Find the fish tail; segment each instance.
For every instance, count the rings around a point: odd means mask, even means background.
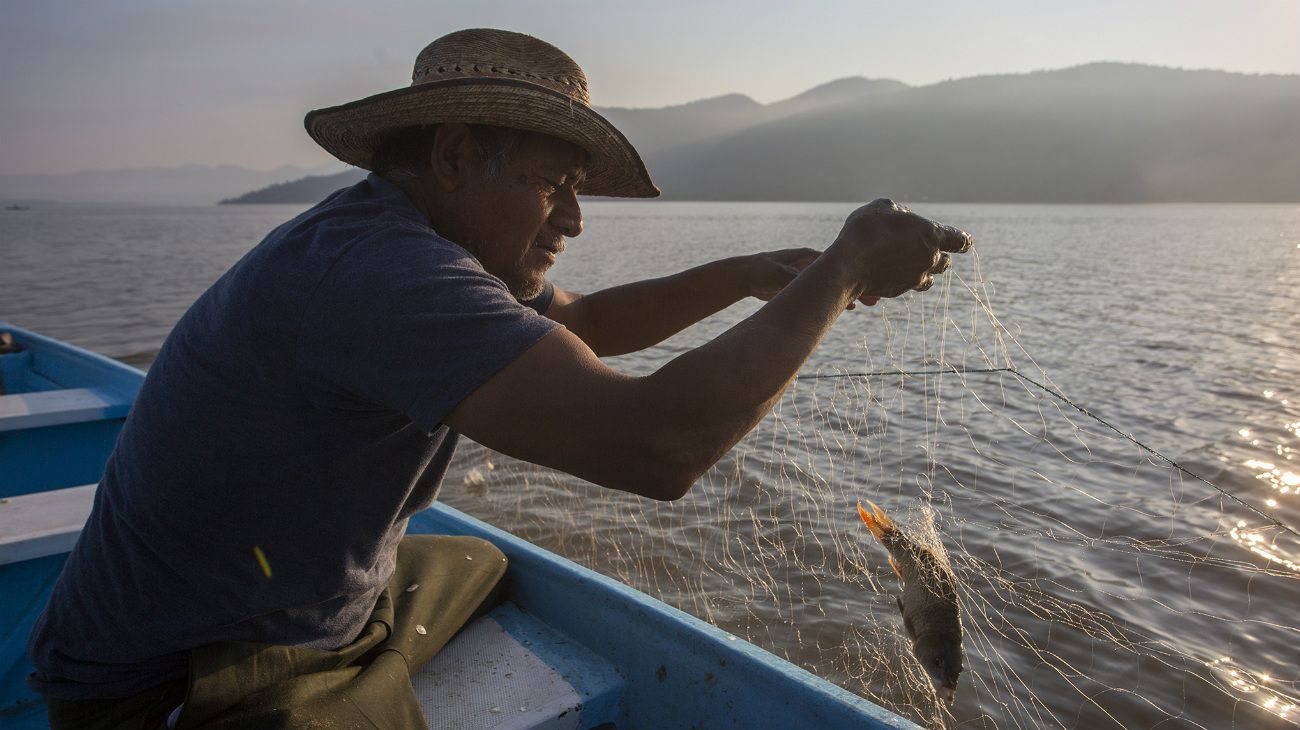
[[[883,541],[886,534],[895,530],[895,524],[879,507],[867,499],[867,503],[872,508],[870,513],[860,503],[856,504],[859,516],[876,538]]]

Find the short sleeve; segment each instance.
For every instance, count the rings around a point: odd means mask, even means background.
[[[428,232],[378,232],[357,243],[336,261],[317,288],[307,308],[299,333],[298,367],[313,400],[327,408],[367,410],[370,406],[401,412],[426,432],[432,432],[459,402],[559,325],[516,301],[502,281],[485,271],[469,252]]]

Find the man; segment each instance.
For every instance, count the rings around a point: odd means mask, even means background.
[[[32,636],[33,687],[47,695],[53,727],[423,727],[408,677],[481,607],[505,569],[502,555],[480,540],[403,535],[408,517],[432,502],[460,433],[509,455],[559,469],[608,487],[663,500],[676,499],[765,415],[842,310],[929,286],[970,237],[881,200],[854,211],[826,252],[791,250],[723,260],[670,276],[579,296],[546,283],[545,273],[583,225],[577,194],[652,197],[658,194],[634,148],[590,107],[582,69],[560,50],[527,35],[472,29],[442,37],[419,54],[411,86],[307,115],[308,133],[338,158],[377,173],[279,227],[211,287],[180,320],[153,364],[108,465],[90,519]],[[749,295],[771,300],[760,311],[720,336],[641,378],[615,372],[598,357],[645,348]]]

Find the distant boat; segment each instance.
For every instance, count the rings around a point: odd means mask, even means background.
[[[16,211],[22,211],[31,210],[30,206],[24,205],[14,204],[6,206],[5,210]]]
[[[509,558],[504,602],[466,627],[412,678],[431,726],[557,730],[652,727],[665,729],[740,727],[752,729],[831,728],[838,730],[920,730],[916,725],[782,659],[631,588],[438,502],[412,517],[407,532],[479,536],[497,545]],[[0,396],[0,574],[0,725],[9,730],[48,729],[45,704],[22,681],[32,668],[24,650],[25,640],[89,514],[107,457],[145,376],[135,368],[0,321],[10,352],[0,355],[0,378],[9,387]]]

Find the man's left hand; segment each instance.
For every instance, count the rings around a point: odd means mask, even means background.
[[[809,248],[794,248],[777,251],[758,253],[744,257],[749,273],[750,295],[765,301],[769,301],[778,294],[802,271],[820,256],[822,252]],[[878,303],[879,297],[864,297],[858,301],[869,307]],[[848,309],[853,309],[855,304],[850,304]]]

